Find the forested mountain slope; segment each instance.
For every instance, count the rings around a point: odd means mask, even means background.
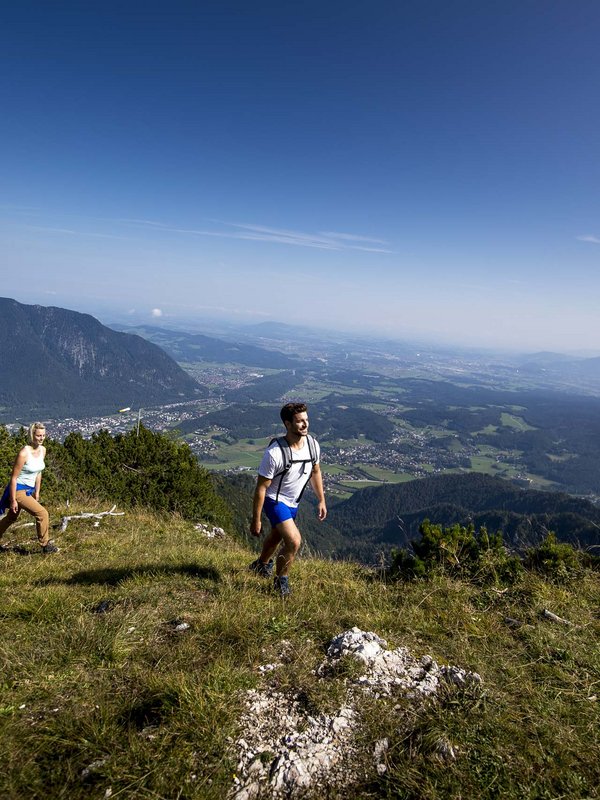
[[[0,411],[17,410],[21,416],[30,413],[76,416],[108,410],[113,411],[124,405],[160,404],[203,395],[205,391],[159,347],[135,335],[116,332],[104,326],[92,316],[60,308],[21,304],[12,299],[0,298]]]
[[[471,473],[462,475],[440,475],[405,483],[364,489],[356,492],[350,499],[331,507],[327,523],[343,536],[345,544],[341,555],[352,555],[366,561],[377,551],[407,545],[417,535],[420,523],[427,518],[434,522],[446,525],[456,522],[484,525],[492,532],[502,531],[507,544],[519,549],[539,543],[549,530],[554,531],[559,539],[583,546],[600,543],[600,510],[590,502],[562,493],[520,489],[509,482],[482,474]]]

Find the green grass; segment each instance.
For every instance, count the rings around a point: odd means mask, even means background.
[[[528,425],[522,417],[512,414],[503,411],[500,416],[501,424],[508,427],[511,427],[520,432],[535,430],[535,427]]]
[[[221,470],[232,469],[238,467],[248,467],[253,469],[257,469],[260,463],[265,448],[269,441],[268,439],[250,444],[248,440],[242,439],[231,445],[227,445],[220,443],[218,449],[215,453],[221,461],[217,463],[210,461],[210,469],[217,470]],[[202,463],[201,457],[199,462]]]
[[[415,584],[391,584],[357,565],[301,558],[293,569],[293,596],[284,603],[245,568],[253,555],[232,539],[204,541],[191,524],[174,517],[130,513],[102,521],[97,529],[90,521],[74,521],[56,539],[62,550],[57,556],[41,557],[27,527],[10,531],[5,541],[21,544],[32,553],[2,552],[0,671],[0,797],[12,800],[103,798],[110,787],[113,797],[160,800],[227,797],[234,769],[226,737],[237,737],[243,690],[274,680],[259,673],[284,638],[291,643],[292,658],[275,673],[279,690],[302,690],[316,711],[331,709],[344,693],[344,671],[325,684],[313,674],[332,636],[355,625],[387,638],[391,646],[406,646],[416,655],[430,654],[441,663],[454,663],[481,673],[484,693],[476,698],[453,692],[418,709],[403,700],[373,700],[365,705],[356,758],[368,763],[375,741],[388,737],[387,773],[379,778],[371,769],[350,793],[331,790],[327,797],[390,798],[595,798],[600,774],[600,729],[597,698],[600,694],[600,592],[597,574],[587,574],[572,585],[553,585],[531,575],[502,594],[443,577]],[[432,752],[432,741],[445,735],[457,747],[458,759],[444,764]],[[539,616],[545,607],[574,622],[573,628],[552,624]],[[513,631],[502,620],[514,617],[527,624]],[[188,621],[189,630],[177,634],[171,621]],[[85,780],[81,772],[96,761],[98,765]],[[97,614],[99,603],[107,602],[107,611]]]
[[[498,426],[489,424],[482,429],[474,432],[475,436],[482,434],[483,435],[490,435],[494,434],[498,432]]]
[[[496,463],[496,458],[489,456],[480,455],[471,457],[471,469],[476,472],[490,474],[494,474],[495,471],[493,467]]]

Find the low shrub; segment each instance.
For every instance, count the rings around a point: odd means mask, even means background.
[[[526,568],[537,572],[549,579],[559,582],[569,580],[581,574],[584,564],[584,560],[581,554],[568,543],[559,543],[554,533],[550,532],[538,547],[529,549],[526,553],[524,563]]]
[[[426,577],[433,573],[442,573],[470,580],[480,584],[495,583],[513,583],[522,571],[522,566],[518,557],[510,555],[504,546],[501,532],[490,534],[484,526],[476,531],[473,525],[463,526],[458,523],[447,527],[424,520],[419,529],[421,538],[412,542],[412,553],[404,549],[393,551],[390,574],[393,579],[413,579]]]

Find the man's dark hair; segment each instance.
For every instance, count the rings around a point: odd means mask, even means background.
[[[307,405],[304,403],[287,403],[281,408],[280,415],[282,422],[292,422],[295,415],[299,413],[307,412]]]

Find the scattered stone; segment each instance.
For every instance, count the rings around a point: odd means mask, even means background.
[[[153,740],[157,738],[158,733],[158,727],[154,725],[150,725],[145,727],[139,732],[139,736],[145,739],[149,740]]]
[[[377,772],[381,777],[387,770],[387,766],[385,762],[385,758],[389,747],[389,742],[387,738],[383,738],[375,743],[373,754]]]
[[[262,665],[257,668],[260,673],[264,673],[272,671],[283,665],[280,663],[270,663],[268,664]]]
[[[258,667],[258,671],[261,673],[271,672],[280,667],[286,663],[290,663],[292,660],[294,648],[291,642],[287,640],[281,640],[278,644],[276,648],[271,647],[265,648],[261,651],[264,656],[272,656],[274,651],[279,660],[264,664]]]
[[[364,632],[355,626],[350,631],[340,634],[333,639],[328,649],[327,654],[330,659],[336,659],[340,658],[344,655],[349,654],[366,663],[368,663],[378,656],[382,649],[387,648],[387,642],[375,634],[370,632]]]
[[[481,684],[481,678],[478,673],[470,672],[455,666],[445,666],[440,669],[441,674],[448,683],[459,687],[460,688],[464,688],[470,685],[477,685]]]
[[[224,529],[220,527],[214,526],[210,526],[203,523],[198,523],[194,525],[194,529],[200,532],[204,537],[209,539],[220,538],[224,538],[226,535]]]
[[[352,771],[342,769],[344,759],[350,749],[350,740],[356,713],[351,707],[342,707],[334,717],[322,713],[316,717],[308,715],[298,697],[289,697],[275,690],[267,695],[251,689],[247,696],[246,711],[241,720],[241,729],[247,731],[246,736],[235,743],[237,754],[237,771],[231,795],[238,800],[252,800],[267,791],[269,797],[302,797],[313,784],[335,773],[339,786],[344,784],[344,770],[348,778]]]
[[[109,611],[112,607],[112,602],[107,599],[100,602],[92,608],[92,613],[97,614],[103,614]]]
[[[108,758],[104,757],[93,762],[81,771],[80,777],[82,781],[88,781],[98,773],[107,762]]]
[[[165,627],[169,628],[171,631],[179,633],[190,629],[190,624],[185,619],[181,618],[175,618],[164,623],[163,623]]]
[[[434,752],[437,757],[443,761],[449,762],[457,759],[457,748],[445,737],[440,737],[436,743],[434,748]]]
[[[356,680],[356,684],[368,693],[376,697],[389,696],[394,692],[400,692],[410,699],[419,695],[428,696],[436,692],[441,679],[458,686],[463,687],[470,683],[477,684],[482,682],[479,675],[453,666],[440,668],[433,658],[427,654],[418,661],[404,646],[391,651],[386,649],[387,643],[375,634],[361,631],[356,627],[335,638],[327,651],[330,661],[338,661],[344,657],[353,657],[367,666],[367,671]],[[317,670],[317,674],[322,674],[331,665],[326,662]]]

